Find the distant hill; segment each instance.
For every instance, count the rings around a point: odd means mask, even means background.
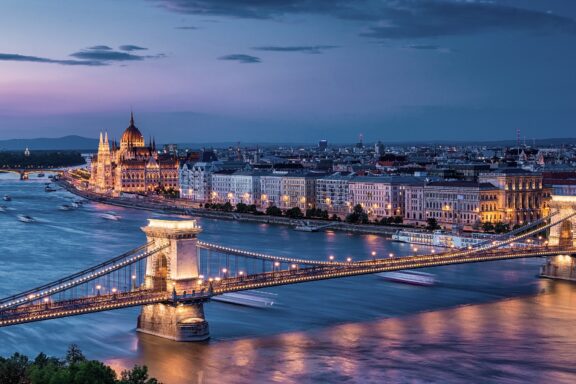
[[[91,151],[96,151],[98,147],[98,140],[74,135],[57,138],[45,138],[23,139],[0,140],[0,151],[23,151],[27,146],[31,151],[38,150],[68,150]]]

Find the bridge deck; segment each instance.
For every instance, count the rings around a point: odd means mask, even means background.
[[[231,277],[216,281],[197,281],[194,286],[186,287],[187,295],[180,291],[176,294],[164,291],[139,290],[113,294],[92,296],[70,300],[49,302],[42,304],[24,305],[0,311],[0,327],[63,317],[157,303],[180,303],[206,301],[212,296],[230,292],[345,277],[408,269],[427,268],[448,265],[536,257],[552,256],[560,254],[576,254],[576,247],[527,247],[519,249],[493,249],[478,253],[413,256],[372,260],[352,263],[345,265],[338,263],[295,269],[275,271],[238,277]]]

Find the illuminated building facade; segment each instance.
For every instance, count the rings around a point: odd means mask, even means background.
[[[90,184],[93,189],[100,193],[118,194],[123,193],[149,193],[159,188],[178,190],[179,187],[178,160],[174,155],[159,155],[156,150],[154,140],[146,147],[144,138],[134,123],[134,118],[132,113],[129,127],[124,131],[119,146],[114,142],[110,143],[107,134],[100,134],[98,153],[92,158]]]

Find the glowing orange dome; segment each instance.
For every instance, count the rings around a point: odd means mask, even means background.
[[[145,146],[145,142],[143,136],[134,123],[133,113],[131,113],[130,125],[124,132],[121,138],[121,148],[134,147],[141,147]]]

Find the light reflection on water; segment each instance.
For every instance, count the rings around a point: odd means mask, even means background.
[[[61,356],[69,343],[78,343],[89,357],[104,359],[118,369],[137,363],[149,365],[152,373],[167,383],[232,383],[276,382],[295,383],[357,382],[375,383],[390,382],[510,382],[575,382],[572,358],[575,345],[576,291],[572,285],[534,278],[541,260],[524,260],[454,266],[432,269],[440,283],[434,287],[416,287],[384,282],[373,275],[273,288],[268,290],[278,294],[279,304],[268,311],[209,302],[206,311],[213,338],[209,343],[181,344],[134,332],[138,309],[128,309],[0,329],[0,354],[5,355],[18,351],[31,355],[41,351]],[[13,196],[9,212],[0,213],[0,296],[4,296],[54,279],[117,255],[142,243],[145,239],[139,228],[157,214],[92,204],[71,212],[58,211],[57,206],[76,199],[66,192],[44,193],[42,183],[37,180],[22,182],[0,175],[0,195],[7,193]],[[411,253],[410,247],[377,237],[334,233],[305,233],[278,226],[249,224],[201,219],[203,240],[273,254],[324,259],[333,253],[339,260],[350,256],[356,259],[370,258],[372,250],[379,255]],[[124,217],[119,223],[102,220],[98,215],[111,209]],[[19,213],[29,214],[41,222],[34,224],[19,223],[15,216]]]

